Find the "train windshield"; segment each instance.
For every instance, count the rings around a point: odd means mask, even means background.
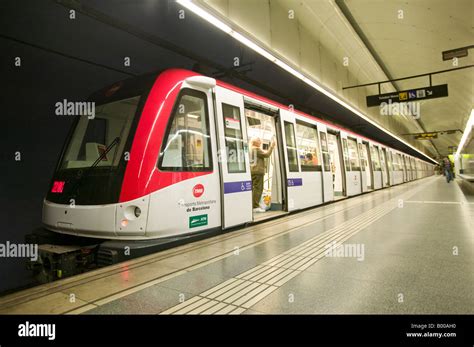
[[[61,204],[93,205],[114,203],[118,202],[122,183],[132,141],[141,110],[141,96],[126,96],[104,101],[100,100],[95,107],[95,114],[88,116],[79,116],[68,139],[60,161],[54,175],[52,185],[47,195],[47,200],[53,202]]]
[[[83,168],[90,168],[94,163],[96,167],[117,167],[124,155],[124,150],[127,138],[129,134],[138,105],[140,96],[134,97],[97,106],[93,117],[81,116],[76,126],[60,165],[60,170]],[[113,147],[109,145],[118,138],[117,143]],[[105,154],[106,149],[110,150]],[[101,159],[95,164],[96,160]]]

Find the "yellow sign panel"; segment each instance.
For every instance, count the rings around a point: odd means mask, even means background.
[[[399,95],[399,99],[400,101],[407,100],[408,100],[408,93],[406,92],[400,92]]]
[[[416,134],[415,139],[428,139],[437,138],[437,133],[422,133],[417,135]]]

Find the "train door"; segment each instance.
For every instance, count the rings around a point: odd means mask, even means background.
[[[216,119],[219,151],[218,156],[218,160],[220,165],[221,179],[221,191],[222,211],[221,215],[223,228],[228,228],[252,221],[252,185],[248,152],[248,142],[247,131],[244,119],[245,118],[243,98],[241,94],[217,86],[215,90],[216,112]]]
[[[298,209],[302,207],[298,198],[306,187],[302,187],[305,183],[300,175],[300,168],[295,131],[295,117],[293,113],[286,110],[280,109],[280,123],[282,131],[282,143],[281,143],[285,160],[286,178],[287,206],[287,210],[290,211]]]
[[[334,201],[333,173],[331,170],[331,158],[329,153],[328,138],[327,130],[325,124],[318,124],[319,134],[323,164],[322,168],[323,176],[323,196],[324,202]]]
[[[366,185],[366,191],[368,191],[374,189],[373,186],[373,168],[371,164],[371,161],[369,147],[369,143],[367,142],[363,142],[362,145],[362,152],[365,159],[365,165]]]
[[[411,163],[411,160],[409,156],[406,157],[407,163],[407,169],[409,173],[409,181],[412,181],[413,179],[413,175]]]
[[[372,145],[370,147],[371,158],[373,169],[373,189],[378,189],[382,188],[382,173],[381,169],[379,152],[377,147]]]
[[[245,104],[245,116],[250,148],[249,152],[251,164],[253,201],[252,202],[253,220],[256,221],[272,217],[284,210],[283,182],[282,157],[279,144],[281,139],[277,109],[273,110],[262,109],[250,104]],[[260,147],[263,151],[259,154],[254,146]],[[275,143],[275,147],[272,147],[272,143]]]
[[[404,174],[404,169],[401,156],[399,153],[395,153],[394,155],[398,163],[399,177],[399,183],[403,183],[404,182],[404,178],[405,172]]]
[[[404,171],[404,182],[408,182],[409,180],[409,172],[407,163],[406,158],[406,156],[402,154],[403,165]]]
[[[387,181],[389,186],[393,186],[393,167],[392,154],[391,154],[389,149],[383,148],[382,151],[385,159],[385,163],[387,166],[387,175],[388,181]]]
[[[394,162],[395,164],[396,162],[395,175],[396,179],[394,181],[395,184],[399,184],[403,183],[403,170],[400,159],[399,155],[397,152],[393,151],[392,154]]]
[[[357,140],[353,138],[347,136],[345,133],[341,132],[341,136],[343,145],[343,151],[345,166],[346,188],[347,195],[351,196],[359,194],[362,192],[361,183],[361,177],[360,160],[358,151]]]
[[[329,155],[330,167],[332,173],[333,189],[334,200],[337,200],[346,196],[344,171],[342,159],[342,148],[339,134],[335,132],[330,132],[329,129],[327,135],[328,145],[328,151]]]
[[[406,175],[405,168],[403,160],[403,157],[399,154],[401,153],[397,153],[396,155],[398,159],[400,169],[402,172],[402,179],[401,183],[406,182]]]
[[[419,177],[418,169],[417,164],[416,158],[415,160],[413,157],[413,165],[415,173],[415,179],[418,179]]]
[[[323,203],[322,161],[320,148],[320,144],[317,125],[310,123],[305,119],[304,121],[297,119],[295,125],[296,143],[301,170],[300,176],[304,185],[304,189],[300,190],[297,197],[299,209],[318,205]]]
[[[388,186],[388,177],[387,168],[383,151],[382,152],[382,148],[379,148],[379,153],[380,163],[382,175],[382,187],[384,187]]]
[[[361,181],[361,192],[365,192],[368,190],[367,185],[367,178],[366,171],[367,169],[366,165],[367,161],[365,153],[363,150],[363,145],[361,140],[357,138],[357,142],[360,159],[360,163]]]

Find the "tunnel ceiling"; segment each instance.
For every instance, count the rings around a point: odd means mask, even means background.
[[[119,79],[172,67],[180,67],[197,70],[205,74],[217,77],[285,104],[294,104],[296,108],[352,129],[368,137],[424,159],[421,155],[369,123],[356,116],[340,105],[291,76],[286,72],[248,49],[189,12],[184,20],[179,18],[180,7],[173,1],[131,1],[109,2],[95,0],[64,1],[33,1],[1,2],[0,7],[0,39],[11,54],[3,59],[12,59],[16,51],[28,55],[29,74],[17,76],[14,85],[26,85],[31,78],[44,79],[45,84],[54,80],[60,90],[63,83],[77,84],[78,90],[85,94]],[[439,127],[462,127],[461,115],[466,107],[467,94],[462,92],[457,98],[464,106],[446,106],[439,104],[440,110],[436,112],[433,105],[433,115],[427,116],[426,125],[430,130]],[[63,61],[70,61],[69,75],[49,77],[45,71],[54,71],[53,57],[61,57]],[[84,66],[106,71],[107,78],[97,80],[94,75],[82,75]],[[407,73],[421,69],[420,64],[413,64],[413,68],[396,70],[394,56],[387,63],[394,72]],[[446,123],[446,117],[439,117],[449,111],[453,114],[451,123]],[[233,69],[234,57],[239,57],[241,68]],[[76,9],[76,19],[70,19],[70,8]],[[131,66],[124,66],[124,57],[130,57]],[[467,86],[466,82],[459,86],[459,91]],[[368,23],[366,30],[375,30]],[[401,60],[402,53],[395,55]],[[78,94],[78,99],[87,96]]]

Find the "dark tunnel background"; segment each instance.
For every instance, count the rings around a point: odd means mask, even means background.
[[[402,150],[407,148],[397,143],[372,125],[365,123],[337,104],[323,96],[275,65],[262,58],[191,13],[185,11],[185,19],[179,19],[178,11],[182,8],[172,0],[140,1],[98,1],[9,0],[0,2],[0,63],[2,114],[0,165],[2,180],[0,187],[1,231],[0,242],[24,242],[24,236],[41,225],[42,200],[47,190],[54,167],[73,118],[69,116],[57,116],[54,112],[55,103],[64,99],[71,101],[84,101],[92,92],[116,81],[140,74],[172,67],[197,68],[203,73],[215,76],[286,104],[294,104],[296,108],[354,129],[365,135]],[[0,293],[30,284],[32,279],[25,267],[25,259],[1,258],[0,263]],[[77,6],[76,19],[70,19],[69,5]],[[232,70],[234,57],[239,57],[242,67]],[[124,57],[130,57],[131,67],[124,66]],[[21,57],[21,67],[15,67],[15,57]],[[20,152],[21,160],[15,161],[15,152]]]

